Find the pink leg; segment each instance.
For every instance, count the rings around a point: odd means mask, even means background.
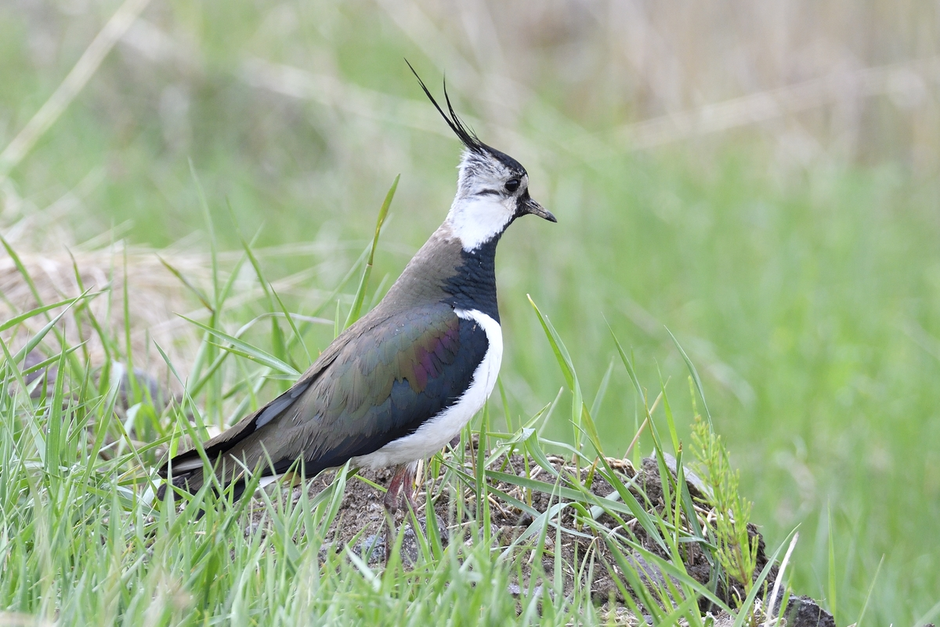
[[[414,490],[417,467],[417,461],[406,464],[397,466],[394,474],[389,484],[384,501],[384,506],[389,513],[394,514],[406,502],[412,509],[416,511],[416,506],[414,500]]]
[[[417,467],[417,461],[398,466],[389,484],[384,501],[384,505],[387,512],[388,528],[385,545],[385,561],[387,565],[391,554],[391,548],[394,540],[395,524],[394,514],[400,507],[405,500],[412,511],[417,511],[414,501],[414,490]]]

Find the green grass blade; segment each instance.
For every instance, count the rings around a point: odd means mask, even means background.
[[[830,611],[835,619],[838,619],[837,608],[838,610],[837,595],[836,572],[835,545],[833,534],[833,527],[830,503],[827,503],[826,515],[828,544],[828,599]]]
[[[366,263],[357,288],[352,306],[346,318],[343,328],[347,328],[360,317],[362,305],[374,262],[374,256],[381,230],[385,220],[400,179],[400,173],[394,180],[383,202],[378,215],[373,239],[369,250],[368,259]]]
[[[180,315],[181,318],[202,329],[208,333],[228,342],[234,347],[239,350],[241,354],[276,371],[289,376],[295,377],[299,377],[301,373],[291,365],[258,348],[222,331],[202,323]]]
[[[68,299],[51,304],[38,307],[10,318],[0,324],[0,332],[12,328],[21,323],[38,315],[59,307],[70,307],[86,299],[90,300],[103,292],[90,293],[87,289],[83,294],[78,297],[72,299]]]
[[[571,418],[573,429],[573,442],[576,450],[581,451],[581,436],[583,424],[583,417],[586,412],[581,389],[571,357],[559,335],[548,318],[544,316],[530,295],[526,296],[535,311],[538,319],[555,355],[572,395]]]
[[[689,357],[670,330],[666,329],[680,353],[688,368],[693,378],[697,390],[702,400],[705,410],[706,418],[711,428],[713,428],[711,415],[707,403],[704,393],[704,389],[697,370]]]
[[[206,295],[198,287],[191,283],[186,276],[161,256],[157,255],[158,259],[165,268],[169,271],[186,287],[195,295],[200,302],[208,311],[213,312],[214,309]]]

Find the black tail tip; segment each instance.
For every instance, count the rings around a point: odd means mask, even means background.
[[[196,493],[198,490],[191,489],[186,476],[184,476],[165,481],[157,488],[156,495],[156,501],[165,501],[172,488],[176,488],[191,495]],[[243,478],[239,478],[232,482],[221,494],[226,494],[231,493],[232,502],[236,502],[245,494],[247,486],[247,481]],[[212,488],[211,490],[217,497],[221,495],[218,489]]]

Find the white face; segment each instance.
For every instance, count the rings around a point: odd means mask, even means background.
[[[463,249],[468,252],[491,240],[503,232],[516,214],[518,198],[526,191],[528,183],[527,174],[512,171],[494,158],[488,158],[466,150],[459,166],[458,191],[446,220],[450,224],[453,232],[461,241]]]

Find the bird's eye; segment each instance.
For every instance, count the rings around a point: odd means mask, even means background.
[[[508,192],[513,193],[517,191],[520,185],[520,180],[515,178],[508,180],[505,184],[505,188]]]

